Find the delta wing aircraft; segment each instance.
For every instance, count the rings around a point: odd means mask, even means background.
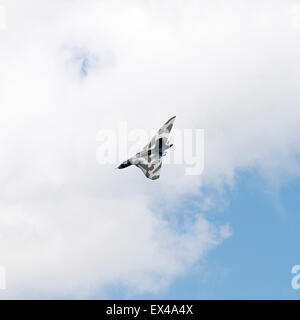
[[[122,169],[132,165],[134,165],[141,169],[147,178],[154,180],[158,179],[160,176],[160,172],[162,164],[162,157],[166,155],[166,150],[170,148],[173,144],[168,144],[168,138],[172,128],[176,115],[170,119],[161,127],[157,133],[151,140],[142,150],[132,157],[120,164],[117,168]]]

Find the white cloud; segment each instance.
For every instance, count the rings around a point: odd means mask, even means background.
[[[156,291],[201,258],[206,251],[231,235],[228,226],[217,228],[200,215],[196,215],[194,224],[190,223],[174,232],[172,217],[162,214],[158,204],[163,203],[163,208],[176,207],[185,194],[200,194],[202,184],[215,188],[234,181],[236,169],[257,168],[277,181],[300,172],[296,157],[299,152],[299,93],[299,30],[293,29],[290,4],[283,1],[261,2],[216,1],[210,4],[196,1],[88,1],[66,1],[5,1],[8,28],[0,33],[0,106],[0,146],[2,151],[0,178],[1,264],[7,268],[7,291],[0,293],[10,297],[89,296],[111,284],[122,284],[136,291]],[[205,128],[205,173],[200,177],[185,176],[183,167],[166,166],[159,181],[150,182],[133,168],[116,173],[111,166],[99,166],[96,161],[96,133],[103,127],[115,127],[119,120],[126,119],[130,127],[155,128],[176,113],[176,126],[183,128]],[[85,78],[80,72],[84,58],[91,59]],[[211,198],[203,200],[203,207],[213,207]]]

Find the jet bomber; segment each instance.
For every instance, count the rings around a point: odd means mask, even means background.
[[[166,155],[166,151],[174,144],[169,144],[168,139],[170,133],[176,116],[174,116],[165,123],[147,145],[139,152],[134,156],[130,158],[122,163],[116,168],[123,169],[128,167],[134,165],[141,169],[147,178],[154,180],[158,179],[160,176],[160,172],[162,165],[162,157]]]

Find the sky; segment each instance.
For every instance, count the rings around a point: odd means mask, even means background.
[[[220,217],[216,220],[230,221],[231,226],[234,231],[233,235],[220,246],[208,254],[205,265],[192,267],[185,275],[179,277],[163,292],[156,294],[149,294],[141,296],[126,296],[125,292],[114,291],[114,298],[171,299],[229,299],[287,299],[298,300],[300,291],[292,289],[291,282],[295,275],[291,273],[293,265],[298,264],[299,226],[299,199],[297,190],[300,182],[299,178],[292,181],[281,189],[280,193],[265,193],[265,183],[254,174],[242,173],[238,178],[238,189],[230,195],[230,206],[218,213]]]
[[[299,299],[300,291],[292,288],[292,267],[300,264],[298,225],[300,170],[299,162],[300,76],[300,2],[293,0],[254,1],[134,0],[119,1],[45,0],[0,0],[0,188],[0,266],[5,267],[6,289],[0,291],[0,299],[109,299],[113,298],[232,299]],[[176,118],[174,129],[204,130],[204,169],[200,175],[186,175],[186,164],[164,164],[159,181],[150,181],[136,168],[118,171],[113,168],[119,163],[100,164],[97,156],[99,131],[107,129],[117,133],[120,122],[126,122],[129,129],[156,130],[174,114]],[[123,147],[117,142],[112,145],[117,150]],[[177,150],[185,150],[177,143]]]

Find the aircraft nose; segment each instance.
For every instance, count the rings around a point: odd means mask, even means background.
[[[122,169],[127,167],[131,165],[131,162],[128,160],[127,160],[122,163],[116,168],[121,169]]]

